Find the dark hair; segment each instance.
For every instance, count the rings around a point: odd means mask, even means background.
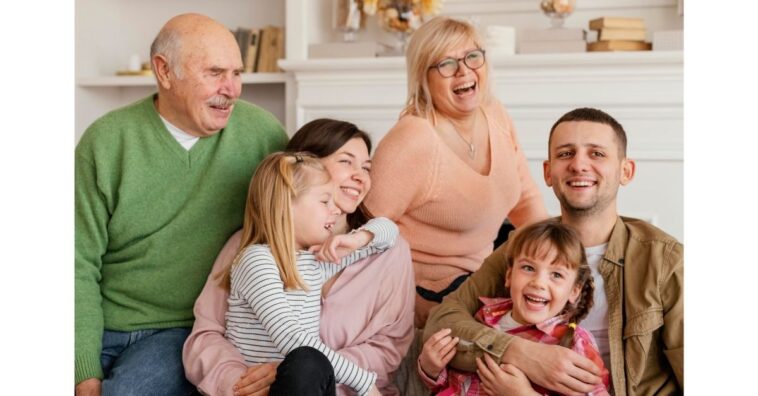
[[[354,124],[349,122],[325,118],[319,118],[311,121],[302,126],[292,137],[286,147],[287,151],[294,152],[307,151],[319,158],[324,158],[334,153],[351,139],[360,138],[366,145],[369,153],[371,153],[372,145],[370,136]],[[352,229],[356,229],[374,217],[361,201],[355,212],[347,214],[347,224]]]
[[[581,291],[575,304],[568,303],[561,313],[567,315],[570,326],[561,338],[559,344],[570,349],[573,345],[576,324],[586,317],[593,304],[594,284],[584,250],[577,232],[568,226],[553,219],[548,219],[516,230],[509,238],[505,254],[506,270],[511,269],[517,256],[522,254],[532,257],[541,257],[549,253],[552,247],[557,251],[556,261],[565,264],[568,268],[577,270],[577,277],[574,285],[581,285]]]
[[[622,158],[626,158],[627,140],[627,136],[623,127],[618,121],[608,114],[598,109],[585,107],[575,109],[565,114],[554,123],[550,131],[549,142],[549,148],[552,141],[553,132],[560,123],[574,121],[585,121],[598,123],[610,126],[614,131],[619,147],[619,153]]]

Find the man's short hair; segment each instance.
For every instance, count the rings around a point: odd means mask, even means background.
[[[170,69],[179,79],[183,78],[183,72],[180,55],[182,41],[179,33],[172,29],[163,28],[158,34],[151,45],[150,51],[151,67],[152,65],[152,58],[157,54],[163,55],[166,59]],[[157,73],[154,69],[153,71],[157,76]]]
[[[608,125],[614,130],[619,148],[619,152],[623,158],[626,158],[627,138],[626,133],[623,127],[618,121],[608,114],[598,109],[585,107],[575,109],[565,114],[554,123],[550,131],[549,142],[549,148],[552,141],[552,136],[554,131],[559,124],[563,122],[578,121],[585,121],[598,123]]]

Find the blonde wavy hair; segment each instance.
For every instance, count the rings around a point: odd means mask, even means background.
[[[293,201],[302,193],[310,187],[327,183],[331,177],[319,160],[312,154],[304,152],[292,153],[276,152],[267,156],[258,166],[250,183],[244,216],[241,243],[235,259],[216,277],[220,279],[220,285],[228,291],[231,286],[231,270],[238,264],[245,249],[252,244],[268,244],[279,270],[281,279],[286,290],[299,289],[308,290],[296,266],[296,248],[292,210]]]
[[[412,34],[406,53],[408,95],[405,107],[400,113],[400,117],[408,114],[426,118],[433,117],[434,107],[428,81],[429,68],[444,57],[447,52],[465,44],[469,40],[473,41],[478,48],[484,49],[484,43],[476,28],[468,22],[448,17],[436,17],[425,23]],[[489,78],[479,80],[479,88],[483,96],[484,104],[488,103],[490,96],[490,89]],[[488,77],[490,70],[489,62],[484,59]]]

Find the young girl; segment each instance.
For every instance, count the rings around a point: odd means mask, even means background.
[[[376,374],[363,369],[326,347],[319,338],[320,297],[322,284],[332,275],[351,263],[391,247],[399,232],[395,224],[384,218],[373,219],[356,231],[345,235],[332,235],[331,229],[339,212],[335,207],[333,197],[334,186],[322,164],[312,155],[304,153],[275,153],[268,156],[258,167],[250,184],[243,227],[241,247],[237,257],[223,274],[222,285],[230,290],[228,310],[226,314],[226,336],[241,352],[248,364],[263,363],[282,360],[294,350],[304,346],[314,348],[327,357],[333,369],[336,382],[346,384],[361,395],[376,391],[374,385]],[[278,371],[276,382],[271,386],[271,394],[275,394],[276,385],[281,382]],[[337,265],[317,261],[316,256],[341,264]],[[315,389],[321,385],[309,384]]]
[[[480,297],[483,305],[474,317],[478,320],[494,328],[537,342],[565,346],[587,357],[601,368],[603,381],[590,395],[606,395],[610,376],[604,366],[592,335],[577,325],[588,313],[592,305],[594,287],[589,267],[578,235],[571,229],[553,220],[546,220],[517,230],[510,238],[505,254],[507,269],[505,283],[511,298],[496,298]],[[466,341],[450,338],[448,328],[436,333],[425,343],[419,360],[418,371],[425,383],[439,395],[518,394],[551,394],[551,392],[532,384],[521,371],[510,365],[500,367],[485,353],[484,359],[477,359],[477,374],[459,372],[445,367],[455,354],[455,345],[460,342],[463,346]]]

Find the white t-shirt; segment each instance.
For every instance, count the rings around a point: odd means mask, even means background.
[[[608,305],[604,285],[604,280],[598,269],[600,263],[607,249],[608,243],[600,245],[585,248],[585,253],[587,257],[588,263],[591,269],[594,282],[594,304],[586,318],[581,321],[580,326],[591,332],[597,342],[600,354],[606,367],[610,370],[610,355],[608,331],[609,324],[608,313]]]
[[[163,117],[159,115],[167,129],[170,133],[177,141],[183,147],[188,151],[192,148],[192,147],[199,139],[199,137],[188,134],[183,131],[169,122]]]

